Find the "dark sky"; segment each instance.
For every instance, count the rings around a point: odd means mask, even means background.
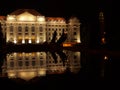
[[[98,19],[98,15],[100,11],[101,8],[104,12],[105,18],[106,16],[106,21],[109,22],[110,22],[111,15],[112,11],[112,5],[113,1],[111,0],[12,0],[10,1],[6,0],[2,0],[0,4],[0,15],[6,15],[18,9],[24,8],[28,9],[29,8],[35,9],[45,16],[49,16],[51,17],[58,16],[58,17],[60,16],[65,17],[76,16],[82,20],[82,18],[84,22],[85,21],[89,23],[93,23],[94,24],[93,22]]]
[[[100,12],[100,8],[104,10],[107,14],[106,16],[108,17],[111,9],[112,0],[13,0],[9,1],[7,0],[3,0],[0,4],[0,15],[6,15],[12,12],[17,9],[24,8],[30,8],[35,9],[45,16],[49,16],[52,17],[56,16],[60,17],[58,16],[66,17],[68,18],[72,16],[76,16],[82,20],[80,21],[92,22],[96,22],[93,20],[97,20],[98,18],[98,13]]]
[[[105,6],[109,6],[108,5],[111,0],[13,0],[9,1],[7,0],[3,0],[0,4],[0,14],[4,14],[5,15],[7,13],[14,11],[15,9],[24,8],[34,8],[38,10],[40,11],[38,12],[40,12],[49,16],[49,15],[51,16],[55,15],[53,16],[65,16],[70,15],[74,14],[72,15],[88,16],[92,13],[96,13],[99,7],[105,8]]]

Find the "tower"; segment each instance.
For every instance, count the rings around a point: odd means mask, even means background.
[[[105,44],[106,42],[105,34],[106,34],[105,30],[103,29],[105,29],[104,24],[104,15],[102,11],[99,13],[99,19],[100,31],[100,42],[101,44]]]

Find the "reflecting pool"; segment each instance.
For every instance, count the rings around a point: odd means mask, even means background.
[[[56,88],[60,85],[61,85],[61,89],[64,87],[72,88],[70,87],[80,88],[84,86],[82,85],[87,85],[91,84],[91,81],[95,83],[93,84],[96,84],[96,81],[103,82],[106,76],[111,74],[106,74],[106,71],[109,71],[108,65],[110,65],[111,59],[109,55],[106,55],[102,53],[97,53],[81,51],[64,50],[54,51],[50,50],[52,51],[47,51],[27,52],[12,52],[4,54],[2,52],[0,59],[1,59],[0,64],[0,80],[1,86],[4,85],[14,88],[21,88],[21,89],[25,87],[30,88],[36,88],[36,89],[40,87],[46,89],[53,88],[56,90]],[[6,88],[8,87],[3,87]]]

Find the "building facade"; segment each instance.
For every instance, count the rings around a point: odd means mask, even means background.
[[[33,44],[46,42],[50,42],[52,38],[54,31],[56,31],[57,32],[56,41],[61,37],[63,30],[66,34],[67,32],[67,38],[65,42],[70,42],[81,43],[80,32],[80,21],[76,18],[78,17],[73,17],[68,20],[68,21],[64,19],[66,18],[60,17],[46,17],[35,10],[31,9],[19,9],[9,14],[5,17],[2,17],[0,18],[1,26],[4,38],[6,38],[6,43],[11,42],[15,44],[27,44],[25,43]]]

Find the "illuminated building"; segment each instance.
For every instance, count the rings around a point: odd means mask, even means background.
[[[2,67],[2,73],[3,75],[7,75],[8,78],[20,78],[25,80],[29,80],[35,77],[47,76],[45,75],[50,74],[61,74],[65,72],[68,67],[72,73],[76,73],[79,72],[81,66],[80,63],[80,52],[76,52],[74,53],[70,51],[66,51],[66,53],[64,50],[64,53],[68,56],[66,60],[65,59],[65,64],[64,66],[63,61],[58,54],[56,54],[57,58],[57,62],[56,63],[54,59],[53,58],[53,57],[49,51],[48,53],[42,52],[37,52],[25,53],[23,52],[19,53],[15,53],[7,54],[6,57],[6,61],[5,59]]]
[[[3,34],[6,39],[7,44],[9,42],[11,42],[17,44],[24,44],[28,43],[31,44],[42,43],[46,41],[46,42],[50,42],[52,38],[54,31],[58,31],[57,32],[56,42],[59,39],[62,34],[62,31],[64,31],[68,36],[65,42],[70,42],[81,43],[80,36],[80,24],[79,20],[75,17],[71,17],[68,21],[64,20],[66,19],[62,17],[46,17],[35,10],[31,9],[19,9],[9,14],[4,18],[0,18],[1,25]]]

